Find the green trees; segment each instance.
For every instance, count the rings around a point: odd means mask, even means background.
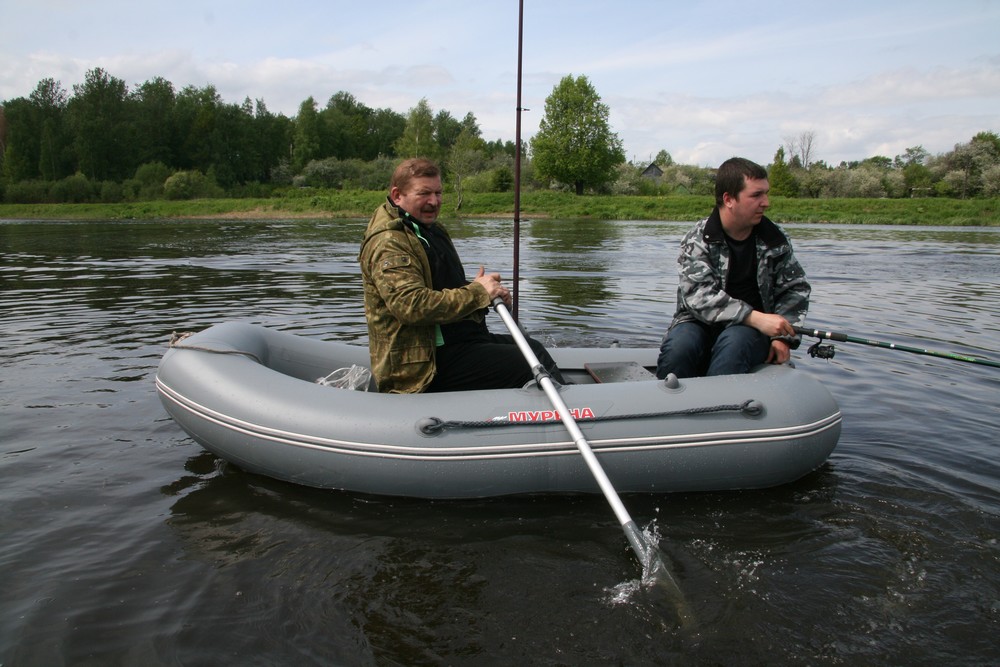
[[[478,136],[479,129],[474,116],[469,112],[462,121],[457,120],[448,110],[440,110],[434,115],[425,97],[416,106],[409,111],[402,135],[395,144],[396,152],[399,157],[410,157],[421,156],[444,161],[463,130],[468,129],[474,136]]]
[[[133,131],[131,139],[135,147],[135,158],[139,165],[154,162],[174,164],[176,150],[175,141],[177,130],[175,116],[177,97],[172,83],[160,77],[156,77],[136,87],[132,94],[132,125]]]
[[[130,91],[123,81],[98,68],[87,72],[83,83],[73,86],[73,96],[67,99],[67,93],[52,79],[43,79],[29,97],[5,101],[2,106],[0,177],[6,196],[25,201],[117,201],[163,191],[163,181],[175,171],[198,171],[227,189],[249,182],[267,182],[275,166],[289,157],[290,122],[286,117],[269,113],[259,100],[256,106],[247,98],[241,105],[224,103],[213,85],[202,88],[188,87],[176,94],[172,83],[157,76]],[[169,165],[169,171],[154,188],[131,177],[146,164]]]
[[[785,151],[783,147],[779,147],[774,157],[774,160],[768,171],[769,182],[772,194],[780,196],[796,196],[798,192],[798,186],[785,160]]]
[[[74,136],[74,146],[78,162],[78,170],[92,180],[120,180],[132,173],[137,165],[132,154],[135,148],[128,143],[129,137],[121,131],[129,118],[128,103],[128,90],[124,81],[110,75],[100,68],[87,71],[84,84],[74,85],[74,95],[67,108],[69,122]]]
[[[474,115],[470,111],[460,122],[448,110],[441,110],[434,114],[426,98],[422,98],[417,105],[409,110],[402,133],[393,145],[396,155],[401,158],[424,157],[441,162],[447,162],[453,149],[463,132],[466,134],[466,142],[470,138],[474,139],[479,137],[480,131]],[[467,142],[462,150],[469,148]]]
[[[602,188],[616,179],[616,167],[626,160],[621,141],[610,129],[608,122],[608,109],[585,76],[574,78],[570,75],[563,78],[546,100],[545,114],[540,123],[540,130],[531,140],[532,158],[537,175],[573,185],[576,193],[581,195],[586,187]]]
[[[231,196],[265,196],[276,189],[291,186],[363,189],[384,189],[395,163],[402,157],[428,156],[442,163],[446,187],[455,191],[457,207],[477,193],[513,190],[515,143],[498,139],[484,141],[475,116],[433,109],[425,98],[405,114],[366,106],[345,90],[333,94],[322,108],[309,96],[292,118],[270,112],[262,100],[225,103],[214,86],[176,88],[159,76],[128,89],[124,82],[97,67],[69,95],[57,80],[43,78],[29,96],[0,101],[0,198],[11,203],[126,201],[163,197],[196,197],[223,192]],[[565,76],[547,97],[544,117],[521,169],[521,185],[529,189],[570,186],[578,194],[586,191],[659,195],[711,194],[715,169],[676,163],[665,149],[655,155],[662,174],[643,173],[648,164],[625,164],[622,143],[608,126],[608,109],[585,76]],[[886,197],[931,196],[963,198],[1000,196],[1000,135],[984,130],[944,154],[932,155],[918,145],[893,158],[873,156],[832,167],[815,158],[815,131],[787,139],[769,167],[773,194],[803,197]]]
[[[402,158],[424,157],[436,160],[440,157],[439,145],[434,135],[434,117],[426,98],[422,98],[408,113],[404,130],[402,136],[397,139],[394,145],[396,155]]]
[[[253,117],[249,124],[248,144],[253,150],[248,152],[255,159],[248,166],[244,182],[265,183],[272,180],[272,174],[283,162],[287,162],[291,121],[283,115],[270,112],[262,99],[256,99],[254,106]]]
[[[435,115],[433,125],[434,133],[434,137],[438,147],[438,155],[443,157],[447,155],[451,148],[455,143],[463,128],[463,124],[456,119],[446,110],[440,110]]]
[[[365,145],[371,109],[358,102],[354,96],[344,91],[339,91],[330,98],[325,109],[321,113],[322,129],[321,154],[346,159],[358,157],[365,159],[373,159],[377,155],[372,155]]]
[[[675,161],[667,150],[663,149],[658,152],[654,161],[662,170],[673,165]]]
[[[910,147],[894,158],[878,155],[832,167],[816,160],[805,170],[799,155],[786,164],[784,147],[779,148],[768,171],[773,193],[778,195],[821,198],[887,198],[942,196],[965,198],[981,196],[994,197],[1000,194],[1000,136],[990,131],[977,133],[969,142],[956,144],[954,150],[933,157],[921,146]]]
[[[480,136],[479,127],[473,123],[462,127],[450,151],[446,166],[453,180],[456,192],[456,211],[461,208],[463,200],[463,178],[484,170],[486,160],[485,143]]]
[[[996,167],[1000,166],[1000,136],[993,132],[979,132],[968,143],[956,145],[952,152],[933,162],[932,169],[943,174],[939,182],[938,193],[966,198],[982,194],[984,190],[994,191],[997,174]]]
[[[393,147],[396,141],[403,133],[407,121],[403,115],[389,109],[385,108],[375,110],[371,120],[370,130],[372,139],[371,150],[376,157],[385,157],[394,156]]]
[[[339,91],[330,98],[325,109],[320,114],[320,154],[324,157],[335,157],[342,160],[357,159],[368,161],[391,154],[393,144],[402,135],[406,120],[404,116],[387,109],[373,109],[362,103],[347,91]]]
[[[321,148],[320,122],[315,99],[310,96],[300,104],[299,111],[294,123],[294,136],[292,144],[292,167],[294,171],[301,172],[310,161],[320,157]]]
[[[42,80],[28,99],[18,98],[5,104],[4,115],[7,127],[4,160],[4,170],[8,180],[13,182],[43,178],[53,180],[66,174],[55,173],[53,161],[57,159],[63,148],[50,145],[46,148],[44,159],[42,153],[43,138],[50,144],[57,139],[58,129],[62,127],[66,103],[65,93],[53,79]]]
[[[51,79],[44,79],[33,93],[31,99],[37,112],[37,119],[40,123],[38,166],[38,171],[44,180],[54,180],[66,172],[70,157],[66,149],[67,137],[67,130],[63,116],[67,105],[66,93],[57,82]]]

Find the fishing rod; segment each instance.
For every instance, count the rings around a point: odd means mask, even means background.
[[[801,327],[792,327],[797,334],[816,337],[823,340],[832,340],[840,342],[849,342],[937,357],[995,367],[1000,367],[1000,362],[976,357],[944,352],[940,352],[853,336],[848,334]],[[825,346],[818,342],[809,348],[808,353],[815,358],[832,359],[834,355],[833,345]]]

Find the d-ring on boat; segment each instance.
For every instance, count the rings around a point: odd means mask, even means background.
[[[309,486],[378,494],[430,498],[473,498],[528,493],[597,493],[601,491],[544,392],[533,384],[519,389],[397,395],[324,386],[315,381],[337,369],[369,366],[367,347],[281,332],[248,323],[230,322],[213,326],[172,345],[160,362],[155,383],[163,405],[175,421],[205,449],[247,471]],[[569,384],[558,390],[617,491],[654,493],[764,488],[794,481],[823,464],[836,445],[841,429],[841,412],[829,392],[811,376],[787,366],[764,366],[746,375],[659,381],[647,370],[655,365],[655,348],[550,348]]]

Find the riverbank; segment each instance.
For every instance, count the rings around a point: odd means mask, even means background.
[[[150,201],[110,204],[0,204],[0,219],[62,220],[180,219],[366,218],[384,199],[384,192],[293,190],[271,198],[225,199],[204,199],[185,201]],[[976,226],[1000,226],[1000,198],[961,200],[939,198],[907,199],[807,199],[772,197],[769,216],[778,222],[905,225]],[[528,192],[521,195],[520,218],[525,219],[548,217],[564,219],[585,218],[628,220],[659,220],[680,221],[695,220],[707,215],[713,205],[712,197],[695,195],[651,196],[580,196],[563,192]],[[457,196],[447,192],[442,217],[467,217],[512,218],[514,214],[513,193],[474,193],[465,195],[460,209],[456,210]]]

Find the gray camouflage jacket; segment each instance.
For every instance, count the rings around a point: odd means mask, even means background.
[[[743,322],[753,309],[750,305],[727,294],[725,290],[731,252],[725,240],[719,212],[716,208],[709,217],[700,221],[682,238],[678,260],[679,280],[677,292],[677,308],[670,327],[682,322],[697,321],[705,324],[729,326]],[[808,310],[811,288],[800,265],[794,255],[790,241],[778,225],[764,217],[756,229],[757,280],[765,311],[782,315],[794,326],[801,326]],[[799,339],[786,339],[792,347],[798,347]]]
[[[388,201],[377,208],[368,225],[359,255],[364,291],[365,311],[369,336],[369,348],[372,370],[381,393],[417,393],[425,390],[435,375],[436,325],[446,324],[470,317],[482,318],[482,309],[489,307],[490,301],[487,289],[475,281],[460,288],[437,291],[432,288],[432,274],[425,250],[414,232],[401,219],[402,212]]]

